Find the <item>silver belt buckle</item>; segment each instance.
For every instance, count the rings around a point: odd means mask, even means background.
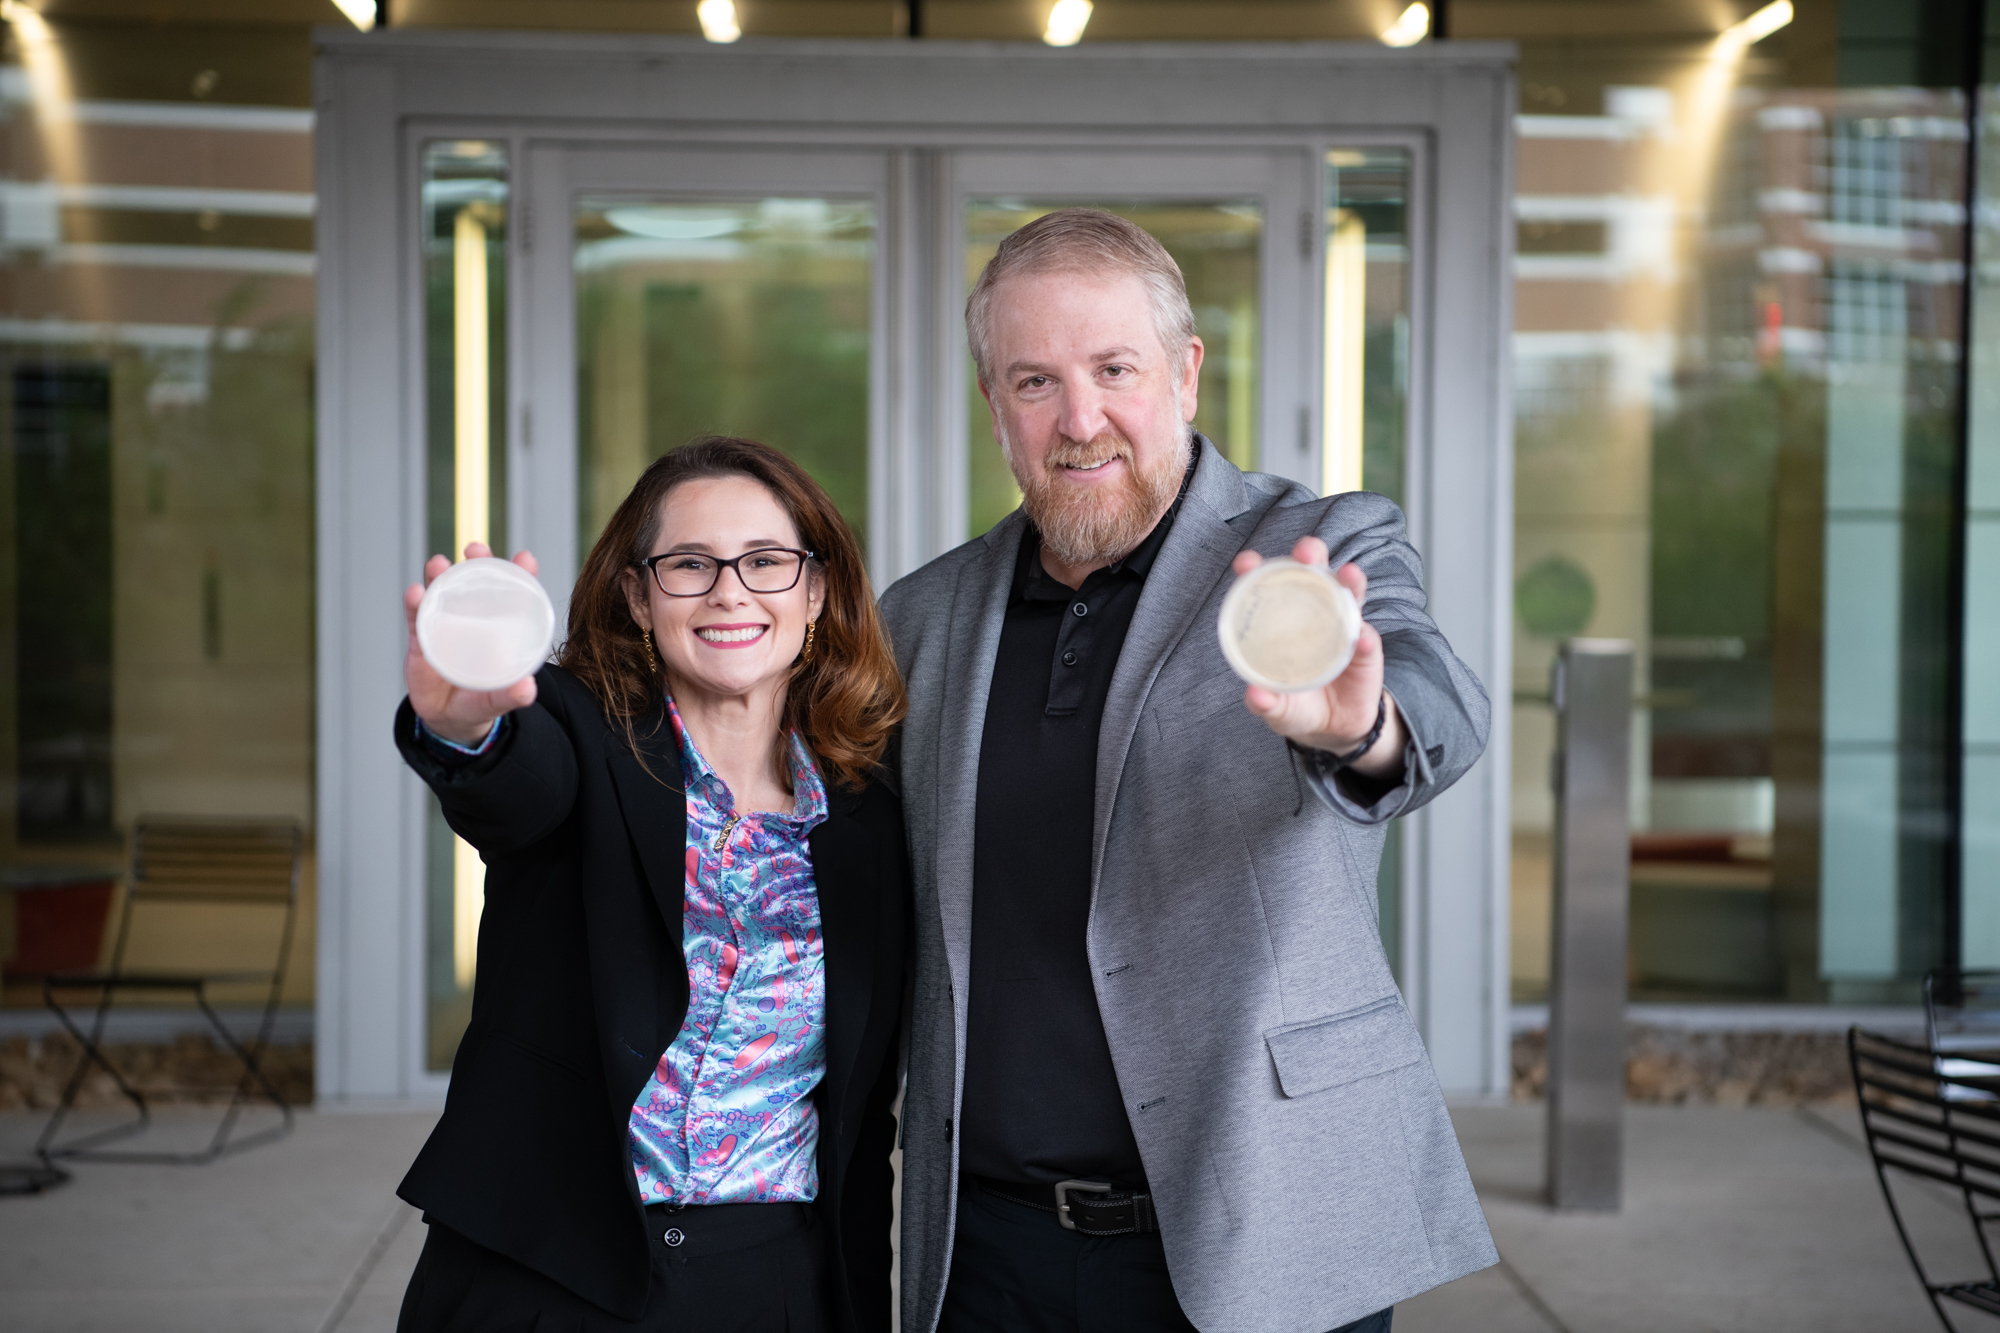
[[[1077,1227],[1070,1215],[1070,1208],[1067,1191],[1079,1191],[1091,1193],[1108,1194],[1115,1192],[1110,1184],[1079,1180],[1068,1180],[1053,1185],[1059,1224],[1065,1229],[1076,1231]]]

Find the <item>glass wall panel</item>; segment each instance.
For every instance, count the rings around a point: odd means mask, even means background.
[[[1404,503],[1410,320],[1408,210],[1411,154],[1402,148],[1335,149],[1327,154],[1325,352],[1324,385],[1323,494],[1363,488]]]
[[[149,815],[289,817],[311,830],[313,669],[312,334],[314,243],[308,48],[304,30],[221,30],[201,49],[172,27],[64,26],[17,5],[8,15],[8,63],[0,66],[0,520],[0,1005],[39,1007],[41,974],[102,963],[133,822]],[[273,964],[281,925],[276,912],[192,905],[143,913],[127,961],[138,967],[249,970]],[[314,914],[310,849],[284,1002],[311,1002]],[[261,1000],[255,986],[218,991],[225,1006]]]
[[[588,552],[614,509],[652,459],[700,434],[731,434],[761,440],[793,456],[829,491],[866,550],[871,316],[877,225],[872,204],[865,200],[781,197],[687,200],[624,197],[582,200],[576,211],[575,273],[579,364],[579,556]]]
[[[1256,466],[1258,430],[1260,297],[1259,254],[1264,221],[1257,201],[1102,201],[1091,204],[1130,219],[1156,237],[1180,265],[1206,352],[1200,374],[1197,426],[1230,460],[1247,469]],[[990,412],[968,365],[968,537],[982,534],[1017,506],[1021,496],[993,432]],[[1014,198],[978,198],[968,201],[965,215],[967,292],[1006,236],[1038,217],[1079,202],[1037,202]]]
[[[1964,735],[1961,884],[1963,908],[1963,962],[1967,968],[2000,969],[2000,687],[2000,547],[2000,5],[1988,1],[1978,122],[1977,198],[1973,280],[1968,426],[1967,523],[1964,572],[1965,610],[1962,711]]]
[[[1551,34],[1504,32],[1500,5],[1455,7],[1460,36],[1525,36],[1517,182],[1513,974],[1517,998],[1537,999],[1547,988],[1553,719],[1544,687],[1556,644],[1574,634],[1632,638],[1639,649],[1634,731],[1631,974],[1635,998],[1861,1002],[1902,998],[1951,948],[1943,920],[1948,832],[1951,484],[1959,378],[1966,127],[1948,29],[1922,4],[1890,18],[1849,5],[1800,8],[1795,25],[1758,44],[1600,34],[1590,53]]]
[[[1334,149],[1327,154],[1323,389],[1322,494],[1364,489],[1404,503],[1406,490],[1408,355],[1410,328],[1408,212],[1411,154],[1400,148]],[[1403,824],[1392,822],[1378,872],[1379,926],[1391,968],[1401,975],[1402,933]]]
[[[484,542],[498,554],[510,554],[506,531],[506,321],[509,166],[506,145],[480,139],[427,142],[423,150],[422,219],[425,310],[426,506],[427,548],[462,560],[467,543]],[[426,1068],[448,1070],[470,1015],[486,868],[475,849],[450,831],[434,798],[427,794],[426,899]]]

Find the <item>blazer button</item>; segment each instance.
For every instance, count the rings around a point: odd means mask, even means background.
[[[670,1247],[678,1247],[683,1244],[686,1238],[684,1232],[678,1227],[667,1229],[663,1235],[663,1242]]]

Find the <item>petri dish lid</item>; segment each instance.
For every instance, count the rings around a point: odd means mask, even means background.
[[[454,565],[430,584],[417,611],[416,630],[420,652],[443,678],[459,688],[482,691],[503,689],[532,674],[547,658],[554,630],[554,608],[539,580],[513,562],[497,558],[475,558]]]
[[[1286,557],[1268,560],[1238,579],[1223,600],[1218,622],[1220,645],[1233,671],[1246,682],[1281,692],[1299,692],[1322,687],[1337,677],[1352,660],[1361,627],[1361,612],[1352,594],[1335,580],[1327,567],[1303,565]]]

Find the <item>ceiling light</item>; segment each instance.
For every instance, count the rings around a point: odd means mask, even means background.
[[[1430,32],[1430,11],[1424,3],[1411,3],[1400,15],[1391,26],[1380,33],[1380,40],[1385,44],[1395,47],[1406,47],[1414,45],[1423,40]]]
[[[702,0],[697,9],[697,16],[704,36],[708,41],[718,43],[732,43],[740,38],[742,31],[733,0]]]
[[[1774,0],[1720,33],[1719,44],[1725,48],[1740,51],[1764,39],[1792,22],[1794,18],[1793,0]]]
[[[1092,0],[1058,0],[1049,13],[1043,40],[1051,46],[1069,46],[1078,43],[1093,13]]]
[[[371,31],[375,25],[377,18],[377,7],[374,0],[333,0],[341,12],[346,17],[361,31]]]

